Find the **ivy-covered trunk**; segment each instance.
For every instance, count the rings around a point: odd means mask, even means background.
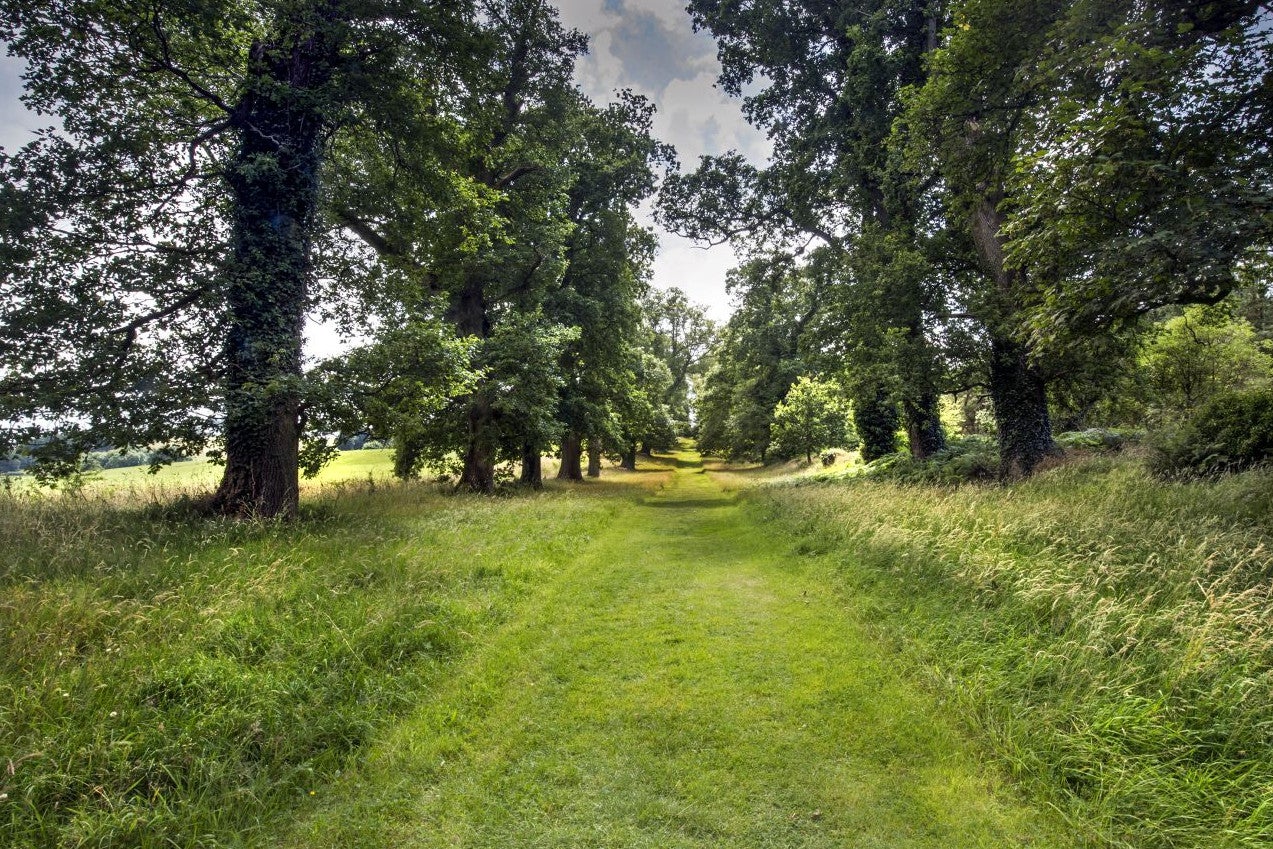
[[[596,437],[588,439],[588,445],[587,450],[588,456],[587,477],[600,477],[601,473],[601,461],[602,451],[601,440]]]
[[[926,337],[922,312],[916,299],[915,310],[908,321],[907,336],[909,366],[906,391],[901,405],[911,454],[916,460],[924,460],[946,447],[946,440],[940,417],[939,367],[936,353]]]
[[[998,433],[1001,478],[1008,479],[1029,476],[1044,457],[1060,452],[1052,437],[1045,381],[1029,362],[1025,346],[1009,338],[991,338],[990,387]]]
[[[583,481],[581,461],[582,455],[582,439],[578,433],[569,432],[562,438],[561,451],[561,462],[557,476],[557,479],[577,481]]]
[[[1043,458],[1061,452],[1052,437],[1045,380],[1030,360],[1030,351],[1025,343],[1016,338],[1011,329],[1013,306],[1017,301],[1022,285],[1019,272],[1009,267],[1005,261],[1002,237],[1003,216],[999,209],[1002,196],[990,195],[983,199],[974,210],[972,232],[979,257],[996,285],[1001,315],[990,323],[990,391],[998,433],[1001,478],[1006,479],[1029,476]]]
[[[897,451],[897,432],[899,421],[897,406],[883,385],[873,384],[860,387],[853,397],[854,422],[861,440],[861,455],[864,462],[870,462]]]
[[[325,20],[285,28],[276,43],[252,45],[247,89],[230,120],[240,145],[227,176],[231,198],[231,248],[226,274],[228,332],[225,353],[225,472],[212,503],[217,512],[238,516],[292,516],[298,508],[298,454],[303,327],[311,270],[311,244],[319,198],[323,135],[328,125],[316,92],[330,81],[336,52],[324,32]]]
[[[459,486],[478,493],[489,494],[494,492],[497,454],[494,411],[483,386],[479,385],[467,399],[467,440]],[[483,283],[477,275],[471,275],[452,306],[449,316],[459,336],[486,339],[491,331]]]
[[[946,447],[946,442],[940,418],[939,397],[935,391],[926,388],[918,398],[906,398],[902,403],[911,455],[918,460],[924,460]]]

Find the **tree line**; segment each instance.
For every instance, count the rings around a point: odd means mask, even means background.
[[[752,0],[690,0],[694,24],[717,38],[723,89],[742,100],[744,113],[774,144],[770,161],[759,167],[735,152],[704,157],[693,172],[670,176],[659,197],[663,224],[693,239],[742,245],[749,258],[729,279],[738,307],[713,350],[701,392],[700,444],[731,456],[766,458],[774,437],[774,412],[802,374],[834,380],[849,397],[865,460],[885,456],[904,446],[919,461],[947,449],[942,397],[956,396],[972,423],[996,435],[1000,473],[1008,478],[1028,475],[1057,448],[1055,429],[1152,422],[1193,412],[1199,399],[1179,397],[1180,381],[1166,374],[1190,358],[1216,361],[1215,374],[1265,359],[1268,324],[1242,315],[1253,302],[1267,303],[1273,228],[1273,172],[1270,168],[1273,25],[1266,2],[1015,0]],[[1243,381],[1268,384],[1271,373],[1243,366]],[[1229,347],[1206,345],[1199,334],[1230,339]]]
[[[772,141],[773,157],[760,167],[734,152],[704,157],[693,172],[678,173],[673,149],[652,136],[653,104],[626,91],[595,105],[571,80],[586,37],[563,26],[547,0],[0,0],[0,40],[26,65],[24,103],[50,124],[19,150],[0,153],[0,457],[26,452],[45,476],[72,472],[93,449],[219,454],[226,470],[209,508],[231,515],[294,513],[300,472],[315,472],[342,441],[362,434],[392,441],[399,475],[452,464],[461,487],[488,493],[505,467],[537,486],[544,453],[559,453],[563,477],[598,471],[603,452],[632,467],[638,453],[695,428],[705,448],[764,459],[782,432],[789,452],[812,454],[791,428],[830,379],[844,388],[867,460],[905,447],[920,460],[947,448],[941,400],[952,394],[996,435],[1002,475],[1025,476],[1057,449],[1054,426],[1134,421],[1125,402],[1143,386],[1147,328],[1180,334],[1232,323],[1239,299],[1266,295],[1273,205],[1269,165],[1271,23],[1263,2],[1016,0],[691,0],[692,19],[717,39],[723,87]],[[656,237],[633,218],[635,205],[656,196],[659,221],[689,238],[737,245],[747,258],[729,277],[738,309],[719,334],[683,293],[652,293],[647,280]],[[363,342],[324,363],[303,361],[306,318],[331,321]]]
[[[711,323],[681,293],[652,292],[647,279],[656,237],[632,213],[676,164],[674,151],[651,135],[653,104],[625,90],[607,104],[592,103],[571,80],[587,38],[565,27],[545,0],[4,0],[0,5],[0,38],[25,65],[23,103],[51,124],[21,149],[0,153],[0,422],[0,456],[26,453],[44,476],[72,473],[93,449],[150,450],[178,457],[211,451],[226,468],[209,508],[230,515],[289,515],[296,511],[299,473],[316,471],[340,443],[361,434],[392,441],[399,475],[451,463],[462,488],[490,493],[502,465],[518,462],[523,482],[539,485],[542,453],[559,451],[562,477],[581,477],[583,453],[595,475],[603,451],[633,467],[638,450],[668,444],[688,419],[686,365],[699,355]],[[306,318],[322,317],[363,342],[324,363],[304,362]]]

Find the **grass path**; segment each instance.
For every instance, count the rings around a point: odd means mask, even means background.
[[[1001,786],[934,700],[891,668],[889,657],[868,639],[852,605],[805,572],[807,559],[792,555],[792,541],[755,522],[689,453],[681,453],[668,486],[631,504],[580,547],[580,555],[472,656],[438,696],[386,737],[363,765],[326,789],[287,837],[295,846],[534,847],[810,847],[975,847],[1068,846],[1048,817],[1032,810]]]

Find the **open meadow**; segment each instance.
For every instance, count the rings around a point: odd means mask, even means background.
[[[489,846],[562,845],[665,846],[933,846],[1256,847],[1269,841],[1270,630],[1268,473],[1255,472],[1218,484],[1158,484],[1127,460],[1079,459],[1020,486],[911,487],[866,479],[819,483],[811,468],[727,467],[685,451],[592,481],[491,498],[451,495],[435,484],[366,480],[376,463],[346,464],[352,477],[308,490],[296,522],[238,523],[80,494],[38,499],[6,496],[0,516],[9,545],[0,579],[2,822],[14,846]]]

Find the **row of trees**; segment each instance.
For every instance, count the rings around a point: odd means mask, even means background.
[[[220,450],[226,470],[211,506],[226,514],[286,515],[296,510],[299,469],[316,470],[341,440],[359,432],[393,440],[400,475],[458,457],[461,485],[484,493],[494,488],[497,464],[520,460],[523,481],[539,483],[541,454],[560,445],[563,476],[578,477],[585,444],[595,470],[603,446],[633,464],[637,445],[666,441],[686,412],[686,364],[704,344],[702,319],[681,296],[649,293],[646,274],[656,242],[631,214],[674,163],[674,152],[651,135],[652,104],[627,92],[603,107],[591,103],[570,81],[586,38],[562,27],[552,6],[536,0],[2,0],[0,38],[26,65],[24,103],[53,124],[17,152],[0,152],[0,455],[27,448],[47,474],[70,471],[96,446],[158,449],[178,455]],[[314,366],[303,361],[304,322],[316,314],[364,337],[365,345]]]
[[[755,0],[749,3],[691,0],[693,20],[717,37],[724,89],[742,98],[746,116],[773,139],[774,155],[762,169],[733,154],[704,158],[695,172],[671,177],[660,196],[664,224],[695,239],[743,243],[751,256],[730,280],[740,308],[723,332],[702,391],[702,441],[736,456],[765,456],[774,408],[801,373],[834,376],[847,388],[867,459],[895,451],[900,429],[917,459],[930,456],[946,443],[939,415],[942,393],[980,391],[989,397],[1004,475],[1027,475],[1055,448],[1052,417],[1057,403],[1090,412],[1126,384],[1147,320],[1185,304],[1217,304],[1263,272],[1273,245],[1273,101],[1268,84],[1273,54],[1267,6],[1257,2],[1014,0]]]

